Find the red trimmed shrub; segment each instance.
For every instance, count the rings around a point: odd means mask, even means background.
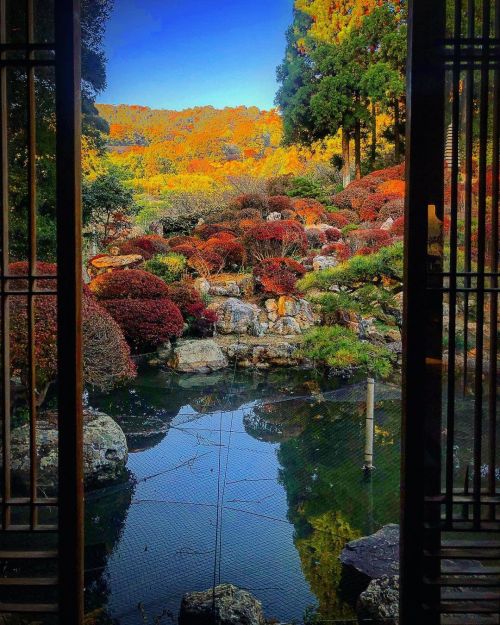
[[[404,216],[403,216],[396,219],[393,224],[390,231],[393,236],[402,236],[404,233],[404,225],[405,221]]]
[[[289,258],[269,258],[262,261],[254,267],[253,273],[255,277],[260,284],[264,293],[279,295],[290,295],[295,293],[297,280],[306,273],[305,267],[301,264]]]
[[[348,222],[348,226],[350,224],[356,224],[360,223],[359,213],[354,210],[343,209],[338,213],[340,214],[346,218]]]
[[[387,231],[378,229],[359,229],[351,232],[349,235],[349,239],[353,246],[354,251],[359,252],[363,248],[369,248],[372,253],[391,243],[391,236]]]
[[[340,229],[333,227],[324,231],[324,234],[328,242],[335,242],[339,241],[342,236],[342,233]]]
[[[260,260],[264,258],[281,257],[296,253],[305,253],[307,246],[307,239],[302,225],[295,221],[287,220],[282,220],[273,222],[265,222],[255,225],[247,230],[244,236],[244,243],[251,257],[256,260]]]
[[[178,235],[180,236],[175,236],[168,239],[167,242],[169,247],[173,252],[173,248],[177,247],[181,245],[195,245],[198,243],[198,239],[192,236]]]
[[[135,246],[132,241],[127,241],[122,243],[117,246],[118,254],[123,255],[138,255],[142,256],[145,261],[150,260],[154,256],[154,252]]]
[[[405,207],[404,200],[401,198],[391,200],[381,207],[379,214],[379,220],[384,221],[391,217],[392,219],[396,219],[403,216]]]
[[[118,384],[136,377],[136,367],[131,358],[130,349],[120,327],[103,306],[102,307],[88,291],[88,295],[84,295],[82,305],[83,362],[84,378],[86,383],[101,390],[108,390]]]
[[[198,249],[195,253],[190,256],[187,263],[189,267],[197,272],[200,276],[207,276],[220,271],[223,269],[225,262],[224,258],[217,252],[213,251],[213,249]]]
[[[153,350],[170,339],[182,335],[184,323],[180,310],[171,300],[165,298],[161,299],[121,299],[107,300],[102,303],[121,328],[130,346],[135,353],[139,353]]]
[[[236,236],[233,229],[224,224],[218,223],[212,224],[202,224],[195,227],[194,232],[195,235],[204,240],[207,240],[217,234],[220,233],[232,234],[233,238]],[[194,241],[188,241],[191,243]]]
[[[90,291],[100,300],[123,299],[156,299],[168,297],[168,288],[164,281],[150,273],[142,270],[127,270],[125,271],[114,271],[105,273],[98,276],[89,284]]]
[[[238,266],[243,265],[246,259],[246,251],[242,244],[235,239],[228,239],[217,237],[211,238],[202,245],[201,250],[203,253],[208,252],[212,252],[217,254],[222,257],[225,267]]]
[[[257,194],[244,194],[237,197],[232,201],[231,206],[238,210],[245,209],[255,209],[261,212],[266,211],[268,207],[267,197],[263,195],[255,193]]]
[[[391,180],[405,180],[405,165],[406,164],[402,163],[395,166],[387,168],[381,170],[377,170],[372,172],[364,178],[370,178],[368,179],[376,178],[382,181]]]
[[[183,282],[168,285],[169,292],[168,298],[178,306],[182,314],[186,316],[189,305],[204,305],[200,293],[192,286]]]
[[[199,292],[193,287],[185,283],[170,284],[170,292],[169,297],[179,308],[182,314],[189,326],[191,333],[201,336],[208,336],[213,335],[214,329],[214,325],[217,321],[217,315],[215,311],[206,308]]]
[[[351,257],[351,252],[349,247],[346,243],[340,242],[332,243],[327,245],[322,248],[322,254],[335,256],[339,262],[343,262],[347,260]]]
[[[38,261],[36,264],[34,273],[41,275],[57,275],[57,268],[56,264]],[[28,276],[29,272],[29,264],[25,261],[11,263],[9,266],[9,274],[17,276]],[[48,278],[50,279],[39,279],[35,281],[34,288],[38,290],[53,290],[57,289],[57,280]],[[26,280],[17,279],[10,281],[10,288],[13,290],[26,290],[28,287],[28,281]]]
[[[198,252],[198,250],[196,246],[190,243],[186,243],[171,247],[171,251],[175,253],[180,254],[184,256],[188,259],[190,258]],[[198,245],[201,241],[196,241]]]
[[[332,201],[333,205],[340,209],[358,209],[369,193],[367,189],[349,185],[342,191],[332,197]]]
[[[281,195],[277,195],[268,198],[268,202],[269,212],[277,212],[281,213],[284,211],[293,211],[293,205],[292,200],[287,196]]]
[[[148,253],[150,253],[154,255],[167,253],[169,250],[169,244],[167,240],[159,235],[151,234],[139,237],[133,238],[128,241],[138,248],[144,249]]]
[[[334,212],[332,213],[327,213],[326,219],[327,223],[333,226],[340,229],[348,225],[349,223],[348,219],[343,215],[339,212]]]
[[[327,238],[324,232],[319,229],[315,228],[306,228],[306,235],[309,247],[313,249],[317,249],[323,245],[327,242]]]

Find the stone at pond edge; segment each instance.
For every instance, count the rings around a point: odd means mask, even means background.
[[[108,415],[96,411],[84,410],[84,473],[86,482],[90,484],[102,484],[117,480],[122,477],[128,455],[128,448],[124,432],[118,424]],[[57,414],[53,412],[41,414],[37,422],[37,454],[39,458],[39,484],[48,488],[54,486],[56,482],[58,466],[58,447]],[[29,479],[30,464],[29,445],[29,425],[23,425],[12,430],[11,437],[11,465],[13,473],[20,479]]]
[[[213,609],[213,590],[209,589],[201,592],[192,592],[185,594],[182,600],[179,617],[179,625],[265,625],[265,621],[261,603],[249,592],[230,584],[225,584],[215,587],[215,613]]]
[[[227,359],[218,345],[212,340],[195,340],[181,341],[177,344],[169,361],[169,366],[176,371],[184,373],[207,373],[225,368],[229,364]]]
[[[359,596],[356,608],[359,625],[397,625],[399,621],[399,576],[383,576],[380,578],[376,579],[371,582],[366,590]]]
[[[247,303],[235,298],[229,298],[216,309],[218,317],[217,328],[223,334],[247,334],[255,336],[259,336],[262,332],[261,326],[259,320],[260,309],[255,305]]]
[[[340,556],[340,560],[343,566],[342,585],[345,594],[355,596],[364,590],[372,580],[385,576],[394,576],[399,574],[399,525],[391,524],[384,527],[373,535],[349,542],[343,550]]]

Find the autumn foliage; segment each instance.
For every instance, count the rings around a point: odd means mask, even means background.
[[[298,221],[286,220],[279,220],[281,221],[259,223],[255,224],[247,230],[244,236],[244,241],[251,257],[256,260],[273,257],[282,257],[297,253],[304,253],[307,249],[307,238],[305,234],[304,229]]]
[[[97,277],[90,283],[89,287],[92,293],[100,300],[125,299],[156,299],[168,297],[168,288],[164,281],[148,272],[141,270],[128,270],[126,271],[114,271],[102,274]]]
[[[306,273],[304,266],[290,258],[285,258],[268,258],[263,260],[256,265],[253,272],[255,277],[260,285],[263,292],[272,295],[291,295],[295,293],[297,280]]]

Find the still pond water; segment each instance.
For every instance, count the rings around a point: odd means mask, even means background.
[[[187,591],[208,589],[214,581],[229,582],[250,590],[262,601],[266,617],[289,623],[302,623],[305,615],[313,613],[328,621],[355,617],[339,589],[341,572],[338,557],[346,542],[398,520],[400,405],[397,389],[380,385],[377,394],[376,425],[376,470],[371,481],[364,480],[362,471],[364,434],[364,385],[332,380],[311,372],[223,373],[206,376],[181,376],[157,369],[143,371],[134,384],[105,396],[91,396],[90,404],[115,417],[126,432],[130,451],[125,482],[87,494],[86,526],[87,610],[101,617],[98,622],[125,625],[175,622],[182,596]]]

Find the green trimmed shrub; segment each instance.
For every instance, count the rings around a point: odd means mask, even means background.
[[[157,255],[145,263],[145,269],[154,275],[160,278],[168,284],[178,281],[180,279],[186,268],[186,259],[183,255],[173,252],[163,255]]]

